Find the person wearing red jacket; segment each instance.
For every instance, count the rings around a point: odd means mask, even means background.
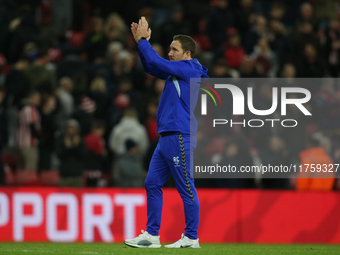
[[[224,53],[224,57],[227,62],[229,67],[235,69],[239,69],[244,59],[245,52],[241,45],[240,35],[239,35],[238,31],[234,28],[228,28],[227,31],[228,39],[227,44],[227,48]]]
[[[106,154],[105,145],[104,139],[102,137],[105,132],[105,123],[102,121],[95,121],[92,128],[92,131],[84,137],[84,141],[86,149],[86,158],[85,156],[84,161],[86,180],[86,186],[90,186],[93,187],[97,186],[97,183],[101,176],[101,172],[105,158]]]

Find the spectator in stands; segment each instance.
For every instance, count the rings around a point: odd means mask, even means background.
[[[47,51],[42,51],[38,58],[29,66],[25,73],[27,75],[30,86],[30,90],[38,90],[42,93],[54,93],[56,88],[56,79],[54,70],[53,70],[47,65],[48,63],[49,55],[48,57]]]
[[[334,112],[332,120],[332,124],[333,130],[336,135],[335,136],[337,140],[337,141],[340,145],[340,136],[337,132],[339,131],[340,127],[340,88],[338,87],[337,87],[334,94],[335,94],[335,98],[336,102],[335,105],[337,105],[333,107]]]
[[[315,12],[315,16],[319,23],[319,27],[322,29],[325,29],[329,24],[330,26],[329,21],[337,17],[337,1],[335,0],[328,1],[320,0],[316,0],[314,6]]]
[[[325,66],[323,60],[319,54],[317,50],[314,45],[310,44],[306,44],[303,52],[304,54],[302,58],[297,63],[297,77],[305,77],[303,78],[309,77],[311,78],[324,77],[326,73],[325,70]]]
[[[39,112],[41,117],[41,131],[39,143],[39,161],[38,170],[47,170],[51,169],[51,165],[52,155],[55,149],[55,132],[57,131],[56,114],[56,99],[54,95],[48,95],[42,98],[42,104]]]
[[[285,166],[290,165],[289,159],[285,145],[283,141],[280,137],[275,136],[271,136],[268,143],[267,148],[260,151],[260,157],[262,164],[267,166],[270,165],[274,167],[279,165]],[[288,178],[266,178],[264,175],[261,180],[262,188],[267,189],[289,189],[290,186]]]
[[[102,17],[96,16],[92,18],[91,23],[91,27],[90,31],[85,37],[83,43],[83,52],[87,53],[87,58],[88,62],[92,63],[97,59],[104,58],[105,56],[108,43],[108,40],[104,32],[103,19]]]
[[[23,56],[28,58],[31,62],[34,62],[39,56],[39,50],[37,44],[34,42],[29,42],[25,44],[23,50]]]
[[[159,29],[160,31],[160,42],[164,50],[167,51],[169,44],[172,40],[173,35],[180,34],[190,34],[190,25],[189,21],[185,19],[183,7],[179,5],[176,5],[172,10],[172,12],[171,19],[163,24]]]
[[[112,129],[109,140],[109,148],[117,155],[121,155],[126,152],[125,143],[126,139],[133,139],[139,148],[139,152],[144,155],[147,149],[149,144],[148,139],[147,132],[144,126],[139,123],[137,116],[137,111],[131,108],[124,110],[123,117],[119,123]]]
[[[150,86],[151,88],[152,86],[157,79],[156,77],[146,73],[145,85],[145,89],[150,90]],[[159,44],[152,44],[152,47],[160,57],[164,58],[164,51],[161,45]],[[143,68],[141,62],[139,62],[139,68],[141,69]],[[152,91],[149,92],[152,93]]]
[[[39,142],[41,128],[40,123],[40,116],[37,107],[39,107],[41,100],[41,94],[37,91],[33,91],[29,93],[28,102],[21,110],[19,114],[19,124],[17,129],[16,142],[17,147],[19,148],[23,158],[23,168],[26,170],[37,171],[38,165],[38,158],[39,154],[38,149],[38,140]]]
[[[112,98],[112,101],[108,109],[106,118],[108,122],[110,127],[117,125],[122,117],[125,110],[130,107],[130,98],[126,93],[120,92]]]
[[[108,107],[110,103],[110,97],[107,91],[106,82],[104,78],[100,77],[97,77],[92,80],[89,91],[90,90],[88,94],[90,98],[94,101],[96,105],[95,118],[98,119],[104,119]]]
[[[146,114],[146,107],[145,100],[142,93],[138,90],[134,88],[134,83],[132,82],[131,75],[124,75],[119,78],[118,83],[119,88],[114,95],[112,99],[112,103],[108,110],[108,119],[110,126],[117,124],[121,118],[125,109],[132,107],[136,109],[138,114],[138,118],[141,122],[145,120]]]
[[[56,72],[57,76],[59,79],[63,77],[69,77],[72,79],[73,83],[73,89],[72,94],[74,95],[75,103],[76,104],[80,103],[76,100],[80,100],[80,96],[86,93],[87,77],[89,71],[88,70],[88,64],[83,60],[79,57],[77,55],[69,54],[62,58],[62,59],[58,64]]]
[[[148,112],[148,117],[146,121],[146,126],[148,134],[149,140],[151,142],[153,142],[158,141],[158,140],[160,136],[157,132],[157,123],[156,116],[158,105],[158,100],[156,99],[152,99],[148,104],[147,110]]]
[[[125,50],[123,50],[118,53],[118,54],[115,62],[113,67],[114,73],[115,76],[119,78],[125,75],[130,75],[132,70],[133,64],[133,58],[132,54]]]
[[[52,1],[52,11],[54,27],[56,27],[59,33],[60,34],[64,33],[72,29],[71,28],[71,27],[73,19],[73,11],[72,9],[73,5],[73,1],[63,0],[59,0],[57,1]]]
[[[307,148],[300,153],[300,162],[302,171],[297,174],[297,179],[293,179],[291,182],[292,186],[297,190],[304,191],[328,191],[332,190],[335,182],[336,172],[331,172],[325,173],[317,170],[312,172],[312,164],[316,164],[315,165],[317,169],[318,164],[320,166],[329,165],[333,164],[333,160],[330,158],[328,148],[326,147],[330,147],[330,141],[328,138],[320,136],[318,140],[314,137],[307,143]],[[327,174],[327,176],[324,175]]]
[[[334,164],[339,164],[340,166],[340,148],[338,147],[337,146],[334,150],[332,157],[334,160]],[[340,177],[339,179],[340,175],[339,172],[337,172],[336,177],[335,184],[335,188],[336,190],[340,190]]]
[[[291,58],[291,44],[290,39],[287,32],[285,28],[281,22],[276,20],[272,20],[271,22],[270,20],[270,31],[268,36],[268,40],[270,47],[275,54],[277,59],[278,65],[279,70],[282,70],[283,65]]]
[[[114,186],[121,187],[143,187],[144,181],[146,174],[145,169],[144,171],[140,153],[139,152],[139,147],[136,142],[131,139],[127,139],[124,144],[126,152],[119,156],[117,160],[113,170],[112,177],[114,181]]]
[[[202,65],[207,67],[208,69],[209,70],[211,66],[211,61],[213,57],[213,54],[209,51],[207,51],[207,48],[210,48],[210,45],[207,37],[203,36],[201,38],[203,39],[195,41],[196,43],[196,48],[195,57],[201,64]],[[202,48],[205,47],[205,49]]]
[[[94,187],[98,186],[98,182],[101,176],[106,155],[105,142],[103,138],[106,129],[104,121],[95,121],[92,128],[92,131],[84,137],[84,141],[86,149],[84,161],[84,169],[86,172],[86,186]]]
[[[249,57],[245,57],[241,67],[240,70],[240,77],[245,78],[256,78],[261,77],[261,75],[259,71],[259,69],[256,65],[256,64],[255,60]]]
[[[9,71],[6,76],[5,82],[5,86],[8,99],[9,99],[9,103],[11,106],[15,106],[17,108],[21,107],[22,101],[25,97],[27,97],[29,90],[29,86],[28,77],[27,77],[25,72],[29,66],[31,61],[27,58],[20,58],[13,66]]]
[[[240,2],[240,6],[235,12],[235,19],[234,26],[240,33],[242,39],[246,33],[250,28],[250,21],[252,16],[254,16],[253,7],[253,0],[241,0]]]
[[[233,28],[229,28],[228,27],[227,32],[228,39],[226,47],[227,47],[224,53],[224,55],[225,59],[228,64],[229,67],[235,69],[239,69],[242,64],[244,58],[245,52],[242,47],[241,44],[241,39],[239,35],[237,30]]]
[[[224,152],[223,152],[221,161],[218,164],[222,166],[227,166],[236,167],[236,169],[240,169],[241,165],[242,165],[240,160],[239,153],[239,149],[237,143],[233,142],[230,142],[226,144]],[[219,188],[247,188],[247,180],[244,178],[218,178],[220,179],[215,179],[215,186]]]
[[[5,90],[3,86],[0,86],[0,154],[5,145],[7,145],[8,137],[8,125],[6,113],[5,103],[4,98],[5,100]]]
[[[302,23],[305,22],[307,22],[311,24],[313,28],[314,31],[317,31],[317,22],[312,4],[308,2],[305,2],[301,4],[300,9],[300,17],[296,20],[296,24],[297,26]]]
[[[278,64],[277,63],[276,54],[270,49],[267,38],[263,37],[260,37],[256,45],[254,46],[254,50],[250,56],[251,58],[255,59],[255,61],[260,68],[262,76],[267,77],[276,77],[277,75]]]
[[[265,17],[261,16],[257,16],[255,20],[254,24],[245,35],[243,42],[244,43],[244,47],[246,54],[251,54],[253,51],[255,46],[258,42],[258,40],[262,37],[267,37],[268,35],[267,21]]]
[[[211,69],[212,70],[211,77],[220,78],[234,78],[239,77],[239,73],[235,70],[233,70],[229,68],[225,59],[226,58],[220,58],[215,61],[214,62]]]
[[[82,96],[81,102],[78,109],[73,113],[72,118],[73,118],[78,121],[78,122],[80,126],[80,133],[83,138],[86,135],[91,131],[94,120],[94,116],[96,108],[96,104],[93,100],[86,96]]]
[[[146,115],[146,105],[142,95],[140,91],[134,88],[134,84],[129,76],[123,76],[119,81],[119,89],[116,95],[117,98],[120,95],[126,95],[129,99],[129,105],[124,108],[131,107],[137,110],[138,115],[138,119],[141,121],[145,119]]]
[[[263,83],[262,85],[257,88],[254,88],[253,99],[253,105],[255,109],[261,110],[265,110],[270,109],[273,103],[273,86],[267,83]],[[267,145],[269,141],[270,136],[273,134],[274,130],[270,125],[263,125],[263,127],[257,129],[251,128],[249,129],[251,136],[253,144],[256,148],[260,149],[264,149]],[[250,118],[254,118],[261,119],[264,123],[266,119],[275,119],[275,112],[269,115],[261,116],[254,115],[247,111],[247,118],[252,119]]]
[[[67,120],[70,118],[74,111],[74,100],[72,95],[73,87],[73,80],[69,77],[61,77],[59,81],[60,86],[56,93],[58,99],[60,104],[60,113],[58,117],[58,125],[59,129],[63,129],[65,125]]]
[[[281,75],[282,78],[287,78],[291,79],[296,77],[296,70],[294,65],[289,63],[286,63],[283,67],[283,69]]]
[[[18,59],[22,56],[24,47],[28,42],[33,42],[37,44],[40,42],[39,37],[39,32],[36,26],[35,22],[34,11],[34,7],[28,4],[29,5],[21,5],[17,10],[18,16],[11,21],[9,28],[9,35],[10,42],[8,45],[8,58],[10,63],[14,63],[18,61]]]
[[[16,138],[16,130],[18,122],[19,111],[23,103],[23,99],[28,96],[30,86],[29,85],[28,78],[25,73],[30,64],[30,60],[27,58],[20,58],[10,70],[5,78],[5,86],[7,101],[8,130],[8,142],[10,146],[14,146]]]
[[[298,24],[296,32],[292,35],[293,53],[293,60],[298,61],[303,57],[304,53],[305,47],[308,43],[314,46],[314,48],[319,49],[319,40],[317,36],[314,32],[313,29],[312,24],[306,21]]]
[[[321,84],[320,90],[316,94],[313,101],[313,111],[315,118],[316,123],[317,123],[320,130],[324,131],[328,131],[337,128],[333,125],[339,116],[337,115],[338,111],[338,104],[337,100],[335,96],[335,83],[334,85],[335,80],[328,78],[330,79],[324,79]]]
[[[4,163],[2,159],[2,152],[5,145],[7,145],[8,135],[8,129],[7,122],[6,109],[4,104],[5,94],[5,90],[3,86],[0,86],[0,186],[5,185],[5,174]]]
[[[123,49],[123,45],[122,43],[117,41],[112,41],[114,42],[110,42],[108,46],[106,58],[107,58],[107,63],[112,66],[118,60],[118,56],[119,54]]]
[[[122,19],[118,13],[113,13],[111,14],[110,14],[105,23],[104,28],[105,34],[109,42],[117,41],[122,43],[123,45],[127,45],[128,33],[128,29],[125,23]]]
[[[335,78],[339,76],[340,62],[340,24],[338,18],[334,18],[330,20],[328,30],[327,28],[325,32],[324,51],[325,63],[327,63],[328,68],[330,76],[335,77]]]
[[[142,81],[145,79],[145,75],[139,70],[134,66],[135,62],[132,54],[125,50],[122,50],[122,51],[118,53],[116,60],[113,66],[114,75],[116,83],[121,83],[122,79],[124,81],[129,80],[131,81],[133,86],[131,88],[138,90],[144,90],[144,85]]]
[[[304,115],[298,107],[294,104],[288,104],[286,110],[287,110],[285,118],[289,119],[293,119],[297,121],[298,125],[294,127],[294,131],[288,128],[282,128],[282,131],[280,133],[282,138],[285,142],[286,148],[290,159],[298,164],[299,160],[299,153],[304,149],[307,142],[307,137],[306,127],[308,123],[311,119],[310,116]],[[303,105],[314,115],[315,113],[313,112],[309,103]],[[298,95],[292,94],[288,98],[295,99],[293,98],[298,98]],[[289,84],[289,83],[285,86],[293,86],[296,84]]]
[[[47,51],[48,59],[45,60],[50,63],[47,65],[51,68],[55,69],[55,63],[59,63],[59,62],[62,58],[64,53],[66,54],[71,50],[69,45],[63,41],[67,38],[63,38],[65,37],[59,35],[57,30],[53,27],[49,27],[51,28],[47,28],[41,32],[41,37],[43,46]]]
[[[154,95],[158,100],[159,101],[163,91],[165,85],[165,81],[160,79],[156,79],[154,83],[153,89],[153,93]]]
[[[59,166],[60,174],[60,186],[69,186],[78,187],[83,186],[82,175],[84,167],[85,147],[83,140],[80,135],[80,127],[77,121],[71,118],[67,123],[65,128],[65,132],[60,138],[58,142],[56,151],[58,156],[60,160],[60,168]]]
[[[175,8],[175,6],[179,4],[180,1],[178,0],[169,1],[165,0],[151,0],[152,4],[152,5],[154,8],[153,19],[154,23],[152,24],[156,27],[159,27],[163,25],[166,22],[171,19],[171,16],[173,8]]]
[[[233,12],[229,9],[228,4],[229,6],[229,0],[218,0],[214,3],[216,3],[208,17],[207,29],[209,38],[212,46],[212,49],[216,49],[220,46],[222,42],[226,40],[226,31],[228,27],[232,27],[234,23],[234,17]]]
[[[72,5],[66,0],[53,2],[52,8],[47,1],[7,0],[0,3],[0,49],[7,62],[0,56],[0,83],[5,85],[5,97],[0,104],[0,145],[12,150],[14,145],[19,146],[29,163],[36,162],[28,168],[36,168],[38,139],[41,152],[49,155],[38,157],[47,163],[40,169],[50,166],[50,154],[53,150],[52,125],[53,120],[58,124],[58,131],[63,132],[66,123],[72,116],[78,120],[83,129],[77,129],[82,136],[93,134],[91,129],[96,118],[105,120],[107,127],[118,142],[113,145],[108,135],[101,136],[114,150],[117,155],[125,152],[125,140],[129,138],[140,147],[138,154],[148,149],[151,155],[157,143],[158,134],[154,123],[156,106],[164,87],[164,81],[145,74],[140,63],[136,59],[138,49],[129,44],[130,38],[125,24],[132,23],[139,11],[141,16],[146,16],[153,30],[152,45],[159,56],[166,57],[163,52],[168,46],[166,38],[172,34],[183,33],[197,37],[197,58],[208,67],[212,77],[237,77],[248,78],[280,76],[286,78],[279,86],[302,87],[294,77],[308,77],[339,76],[340,44],[339,22],[336,16],[339,0],[287,1],[249,0],[185,0],[118,1],[94,0],[72,0]],[[238,148],[238,155],[248,155],[249,150],[260,150],[260,154],[279,156],[266,147],[267,141],[274,133],[285,140],[286,159],[297,161],[297,155],[304,147],[306,136],[319,130],[329,136],[336,151],[340,143],[339,133],[340,123],[340,90],[325,79],[325,85],[307,87],[312,95],[312,110],[309,103],[303,104],[313,115],[305,117],[296,106],[287,104],[287,118],[297,119],[298,125],[293,129],[277,127],[267,129],[270,125],[259,128],[241,128],[237,132],[230,128],[219,127],[213,132],[226,135],[228,142],[232,136]],[[68,171],[77,171],[74,175],[81,186],[80,176],[83,169],[80,165],[86,156],[83,152],[68,159],[63,153],[62,168],[66,179]],[[269,109],[272,102],[271,89],[260,86],[253,89],[255,109]],[[41,116],[42,133],[39,132],[39,120],[35,104],[24,105],[32,88],[40,91],[42,99]],[[230,105],[224,115],[228,119],[232,118],[232,99],[223,101],[223,106]],[[136,109],[138,118],[123,116],[124,111],[131,107]],[[62,12],[59,7],[64,4],[72,6],[71,11],[65,9],[65,22],[61,22]],[[206,153],[204,139],[198,143],[204,148],[198,148],[202,159]],[[248,157],[237,159],[244,165],[252,165]],[[80,31],[76,37],[64,32],[70,29]],[[116,164],[113,153],[104,158]],[[228,34],[229,42],[227,52],[223,44]],[[275,57],[277,64],[274,72],[271,61]],[[65,143],[63,138],[55,149],[59,152],[60,145]],[[58,100],[48,99],[46,105],[44,98],[54,97]],[[335,159],[339,160],[338,154],[331,152]],[[211,182],[206,182],[204,187],[211,187]],[[243,143],[238,142],[236,137],[242,137]],[[203,117],[200,123],[209,123]],[[81,151],[81,138],[77,148]],[[52,12],[58,15],[52,20]],[[237,50],[229,46],[235,43]],[[55,103],[57,109],[50,112]],[[72,15],[74,24],[69,23]],[[83,41],[84,31],[88,34]],[[237,28],[239,35],[231,28]],[[67,150],[75,153],[75,148]],[[146,124],[146,130],[140,123]],[[8,130],[7,136],[2,130]],[[114,136],[114,130],[120,134]],[[0,88],[0,99],[3,92]]]
[[[284,20],[286,9],[284,3],[280,2],[273,2],[272,6],[269,13],[269,20],[274,20],[282,23],[284,22],[283,18]]]

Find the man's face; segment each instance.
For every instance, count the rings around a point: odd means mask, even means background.
[[[180,42],[176,40],[177,41],[172,41],[171,45],[170,46],[170,50],[168,54],[170,61],[179,61],[187,58],[187,54],[184,53]]]

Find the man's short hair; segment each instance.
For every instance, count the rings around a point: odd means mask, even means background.
[[[183,35],[179,34],[181,35],[175,35],[173,38],[174,41],[179,41],[181,44],[183,51],[184,52],[190,51],[191,53],[191,57],[192,59],[195,55],[196,51],[196,43],[193,38],[187,35]]]

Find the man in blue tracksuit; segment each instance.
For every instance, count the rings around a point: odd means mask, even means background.
[[[199,217],[199,202],[193,180],[190,176],[190,169],[193,165],[193,152],[196,146],[196,139],[197,123],[193,112],[195,108],[198,96],[199,84],[190,90],[190,78],[207,78],[207,68],[201,65],[198,60],[193,58],[196,48],[195,42],[191,37],[184,35],[175,35],[170,46],[169,61],[162,58],[153,50],[149,42],[151,31],[146,20],[143,16],[139,21],[139,24],[133,23],[131,29],[138,46],[138,52],[145,71],[150,74],[166,81],[157,112],[157,124],[158,132],[161,136],[150,163],[148,174],[145,181],[145,186],[147,193],[147,230],[134,239],[127,239],[124,243],[130,246],[156,248],[161,247],[158,234],[160,228],[163,200],[162,187],[172,173],[177,189],[180,194],[184,204],[186,226],[184,235],[176,243],[164,246],[170,248],[200,248],[197,236]]]

